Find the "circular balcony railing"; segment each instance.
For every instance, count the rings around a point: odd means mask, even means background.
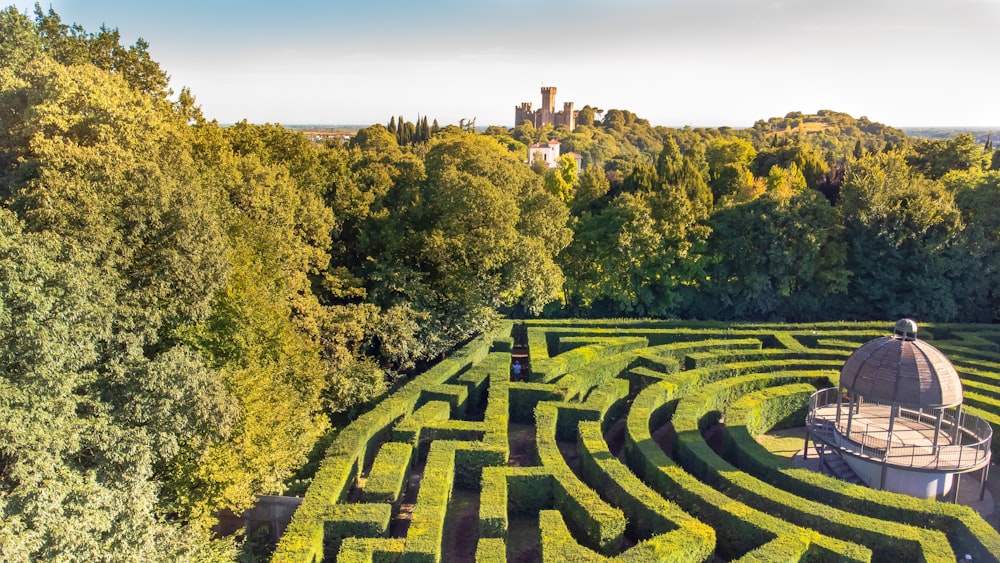
[[[953,411],[934,409],[915,409],[874,402],[864,402],[856,408],[849,421],[848,413],[851,406],[842,396],[839,388],[828,388],[816,392],[810,398],[806,424],[811,434],[831,446],[850,454],[896,467],[925,471],[964,472],[980,468],[990,460],[990,449],[993,431],[989,423],[977,416],[959,411],[957,419]]]

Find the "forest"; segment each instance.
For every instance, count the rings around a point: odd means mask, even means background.
[[[171,91],[167,72],[151,59],[145,41],[123,46],[117,29],[86,30],[37,7],[32,18],[12,7],[0,11],[0,437],[0,560],[77,559],[232,561],[238,554],[237,539],[212,536],[216,512],[248,508],[257,494],[281,494],[328,432],[458,346],[492,330],[505,318],[656,318],[784,322],[911,318],[929,322],[993,323],[1000,316],[1000,151],[964,133],[944,140],[909,137],[899,129],[833,111],[794,112],[744,128],[660,128],[626,110],[583,107],[577,129],[459,125],[404,121],[403,116],[359,130],[350,142],[318,144],[278,124],[220,124],[204,117],[191,90]],[[557,168],[528,167],[527,145],[553,139],[584,158],[582,170],[565,155]]]

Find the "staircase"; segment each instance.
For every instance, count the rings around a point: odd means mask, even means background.
[[[823,442],[815,443],[816,449],[820,457],[821,466],[825,468],[827,473],[846,482],[858,485],[868,486],[851,468],[843,459],[838,451],[830,446]]]

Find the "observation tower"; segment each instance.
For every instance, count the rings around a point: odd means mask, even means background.
[[[958,485],[963,474],[980,471],[980,499],[983,495],[991,454],[992,429],[984,419],[962,412],[962,384],[952,363],[934,346],[916,338],[917,324],[908,318],[896,322],[894,335],[874,339],[864,344],[851,355],[842,368],[839,386],[818,391],[810,398],[807,420],[806,456],[810,439],[821,458],[838,455],[868,487],[926,498],[946,497],[951,492],[953,502],[957,497]]]

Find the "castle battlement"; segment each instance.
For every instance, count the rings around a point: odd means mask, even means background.
[[[574,102],[567,102],[563,104],[563,111],[555,112],[556,105],[555,100],[557,88],[553,86],[541,86],[542,104],[540,109],[532,112],[532,103],[523,101],[519,106],[515,106],[515,127],[526,121],[532,123],[534,127],[539,128],[547,124],[557,127],[566,126],[571,130],[576,128],[577,111],[573,110]]]

